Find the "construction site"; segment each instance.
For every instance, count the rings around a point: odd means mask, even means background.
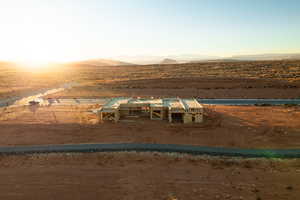
[[[199,123],[203,122],[203,106],[195,99],[166,98],[162,99],[156,99],[152,98],[148,99],[142,98],[131,98],[122,97],[118,98],[112,98],[100,108],[93,111],[98,115],[99,122],[110,121],[118,122],[121,119],[128,117],[143,117],[148,118],[152,120],[166,120],[171,123]]]

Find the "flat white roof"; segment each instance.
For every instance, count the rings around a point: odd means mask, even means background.
[[[181,100],[187,110],[190,109],[196,109],[203,108],[203,106],[195,99],[183,99]]]
[[[184,106],[181,101],[181,99],[177,98],[168,98],[170,99],[165,99],[163,100],[164,104],[164,107],[168,107],[170,109],[184,110]]]
[[[128,104],[162,104],[162,99],[143,99],[137,98],[135,99],[130,99],[128,102]]]
[[[131,105],[137,104],[135,105],[144,104],[149,104],[149,106],[154,107],[165,107],[170,109],[171,110],[177,110],[188,111],[191,109],[201,109],[203,108],[201,104],[195,99],[185,99],[175,98],[155,99],[146,99],[132,98],[120,97],[118,98],[113,98],[111,99],[105,104],[103,106],[99,111],[106,112],[112,112],[119,108],[121,104],[133,104]]]
[[[120,97],[118,98],[113,98],[110,100],[105,104],[103,106],[101,110],[105,112],[105,111],[110,112],[115,110],[118,109],[121,104],[125,104],[129,102],[128,101],[132,98],[126,98]]]

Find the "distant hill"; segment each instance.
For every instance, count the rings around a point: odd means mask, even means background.
[[[199,63],[214,62],[239,62],[244,60],[233,59],[227,58],[229,59],[225,58],[223,59],[219,59],[205,60],[195,60],[188,62],[191,63]]]
[[[129,63],[116,60],[104,59],[90,59],[92,60],[88,60],[80,61],[72,63],[73,64],[82,64],[98,66],[115,66],[130,65],[134,65],[130,63]]]
[[[176,64],[179,62],[175,61],[177,60],[171,59],[165,58],[167,59],[162,60],[160,64]]]
[[[233,56],[229,59],[240,60],[247,60],[251,61],[260,60],[287,60],[296,59],[300,59],[300,53],[298,54],[294,53],[296,54],[265,54],[249,55],[245,55]]]
[[[0,61],[0,66],[3,70],[3,68],[8,68],[9,66],[9,68],[17,66],[16,65],[16,63],[12,62],[4,61]]]
[[[0,65],[9,65],[14,64],[12,62],[2,61],[0,61]]]
[[[123,60],[137,64],[145,65],[150,64],[160,64],[166,59],[175,60],[177,64],[178,63],[186,63],[195,60],[203,60],[214,59],[218,59],[221,57],[213,56],[208,56],[200,54],[180,54],[179,55],[175,55],[155,56],[140,55],[132,56],[122,56],[116,57],[116,59],[121,60]]]
[[[155,56],[148,56],[144,55],[136,56],[120,56],[115,59],[120,60],[122,60],[130,62],[137,64],[171,64],[173,62],[170,60],[175,60],[177,64],[178,63],[187,63],[210,62],[228,62],[247,61],[251,61],[274,60],[291,60],[300,59],[300,53],[287,54],[283,54],[279,53],[277,54],[262,54],[244,55],[240,55],[225,57],[215,56],[211,56],[199,54],[181,54],[177,55]],[[169,62],[168,59],[171,63],[167,63]]]

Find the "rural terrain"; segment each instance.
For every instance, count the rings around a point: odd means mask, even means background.
[[[149,153],[125,153],[62,154],[33,155],[13,156],[0,156],[0,186],[0,198],[9,200],[28,199],[63,199],[67,200],[92,199],[102,199],[113,200],[117,199],[174,200],[222,200],[226,199],[235,200],[263,200],[267,199],[278,200],[297,200],[300,194],[300,160],[250,159],[227,158],[171,154]]]
[[[124,153],[58,154],[28,155],[10,156],[0,155],[0,199],[153,199],[171,200],[192,199],[206,199],[259,200],[272,199],[276,200],[297,199],[300,195],[300,159],[251,159],[197,156],[173,154],[122,152]],[[257,149],[297,149],[300,144],[300,107],[293,105],[271,106],[238,106],[204,105],[204,124],[171,124],[166,121],[154,121],[144,118],[124,118],[118,123],[100,123],[92,110],[102,107],[97,105],[57,105],[41,106],[33,108],[29,106],[7,107],[0,107],[0,146],[8,147],[38,145],[93,143],[142,143],[183,144],[204,146]],[[17,96],[25,96],[42,89],[55,88],[65,83],[76,83],[74,87],[44,97],[45,99],[82,98],[107,98],[123,96],[146,97],[221,98],[288,98],[295,99],[300,98],[300,61],[293,60],[271,61],[257,61],[207,62],[174,64],[169,60],[165,60],[167,64],[147,65],[136,65],[120,62],[94,60],[74,63],[56,64],[49,68],[32,71],[6,62],[0,63],[0,101]]]
[[[219,105],[211,106],[205,105],[205,119],[203,124],[195,125],[170,124],[165,121],[151,121],[147,119],[124,119],[119,123],[99,123],[96,115],[91,112],[102,105],[84,106],[86,105],[58,106],[44,106],[33,111],[27,106],[7,108],[0,108],[0,125],[2,138],[0,142],[1,146],[52,144],[83,143],[108,143],[123,142],[184,144],[223,147],[246,148],[298,148],[300,144],[300,106],[225,106]],[[122,96],[145,97],[151,97],[220,98],[300,98],[300,61],[287,60],[283,61],[265,61],[213,62],[157,65],[128,65],[128,63],[116,62],[105,60],[92,60],[81,62],[64,64],[40,71],[26,71],[14,66],[2,64],[1,94],[3,99],[13,95],[18,95],[44,88],[51,88],[64,83],[76,82],[73,88],[49,95],[43,98],[97,98]],[[112,66],[106,66],[109,62]]]
[[[77,87],[65,92],[56,94],[56,97],[104,97],[127,96],[136,96],[147,97],[151,96],[158,97],[173,97],[177,96],[182,97],[213,98],[300,98],[300,61],[264,61],[262,62],[250,62],[192,63],[184,64],[133,66],[103,67],[78,65],[76,71],[73,66],[75,81],[79,83]]]
[[[204,123],[200,124],[171,124],[166,121],[152,121],[146,118],[127,118],[123,119],[118,123],[99,123],[96,115],[90,111],[98,106],[59,106],[41,107],[33,112],[27,107],[10,108],[2,111],[0,118],[1,137],[0,146],[55,144],[84,143],[118,143],[122,142],[139,143],[187,144],[192,145],[241,148],[277,148],[281,149],[294,148],[298,148],[300,144],[300,108],[296,106],[291,107],[283,106],[206,106],[204,119]]]
[[[108,66],[101,64],[97,61],[92,64],[89,62],[82,62],[62,64],[53,64],[50,69],[31,71],[26,70],[8,63],[0,63],[0,98],[6,98],[23,94],[47,87],[54,87],[63,83],[76,82],[77,86],[69,90],[50,96],[52,97],[71,98],[89,98],[104,97],[127,96],[136,96],[147,97],[151,96],[160,97],[177,97],[220,98],[300,98],[300,61],[288,60],[284,61],[246,61],[224,62],[210,62],[175,64],[145,65],[130,65],[126,64],[116,66],[113,63]]]

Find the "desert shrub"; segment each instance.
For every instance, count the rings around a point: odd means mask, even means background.
[[[257,104],[253,104],[256,106],[262,106],[264,107],[269,106],[273,106],[271,104],[263,103],[259,103]]]
[[[296,104],[284,104],[285,107],[295,107],[299,105]]]

